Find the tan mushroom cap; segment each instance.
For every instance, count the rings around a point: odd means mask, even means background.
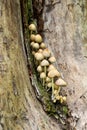
[[[41,35],[37,34],[35,37],[35,41],[38,43],[41,43],[42,42],[42,38]]]
[[[33,41],[35,41],[35,35],[33,34],[30,35],[30,40]]]
[[[43,72],[41,73],[40,74],[40,78],[42,79],[46,78],[46,74]]]
[[[41,60],[44,58],[43,54],[38,52],[36,52],[34,56],[35,56],[36,60],[40,61]]]
[[[52,82],[48,82],[50,83],[47,83],[47,87],[50,88],[52,87]]]
[[[52,80],[48,77],[46,77],[46,82],[50,82]]]
[[[37,68],[38,73],[39,72],[42,72],[42,67],[39,65]]]
[[[42,53],[44,51],[41,49],[39,49],[38,52]]]
[[[52,78],[58,76],[56,77],[60,77],[60,73],[55,69],[52,70],[48,72],[48,77]]]
[[[34,24],[30,24],[29,26],[29,30],[34,31],[36,31],[36,26]]]
[[[49,62],[48,61],[44,59],[45,60],[41,60],[43,61],[39,64],[42,66],[49,66]]]
[[[55,65],[50,64],[47,70],[48,72],[52,70],[53,69],[57,69],[53,66]]]
[[[41,43],[40,46],[42,49],[45,49],[46,47],[45,43]]]
[[[36,42],[31,42],[30,44],[33,48],[33,46],[35,43]]]
[[[63,101],[66,102],[66,98],[67,97],[63,96]]]
[[[66,86],[68,84],[61,78],[60,78],[56,80],[55,84],[59,86]]]
[[[32,51],[32,55],[34,56],[36,52],[34,51]]]
[[[37,43],[35,43],[31,46],[35,49],[39,49],[39,44]]]
[[[49,62],[52,63],[56,62],[56,58],[53,56],[49,58]]]
[[[45,58],[46,58],[50,57],[51,53],[48,48],[47,48],[43,50],[43,54]]]

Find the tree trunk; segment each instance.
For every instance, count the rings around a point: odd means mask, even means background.
[[[45,112],[43,111],[42,107],[37,100],[35,96],[34,92],[30,83],[27,67],[26,57],[24,48],[23,35],[21,20],[20,4],[20,0],[0,0],[0,130],[60,130],[59,125],[47,116]]]
[[[0,130],[59,130],[61,129],[57,121],[56,121],[51,118],[44,112],[42,107],[39,102],[36,98],[34,91],[30,82],[28,69],[27,68],[27,59],[25,51],[23,34],[22,25],[20,4],[20,0],[0,0]],[[87,37],[86,39],[87,31],[87,4],[86,0],[78,0],[73,2],[73,0],[64,0],[66,1],[60,0],[46,0],[43,13],[43,19],[39,16],[38,20],[39,20],[38,24],[39,28],[38,31],[42,34],[43,25],[44,23],[44,28],[43,32],[44,38],[48,48],[50,49],[57,60],[56,66],[68,84],[67,88],[64,89],[67,95],[67,101],[73,118],[69,121],[74,128],[70,130],[82,130],[87,130],[87,72]],[[43,5],[40,4],[39,9],[43,9]],[[69,130],[71,128],[66,129]]]
[[[85,0],[75,0],[77,1],[69,0],[56,0],[52,1],[46,0],[44,8],[43,16],[44,20],[44,38],[47,45],[52,51],[57,60],[57,62],[56,66],[61,73],[62,73],[62,77],[66,80],[68,84],[67,89],[65,87],[65,89],[67,96],[67,100],[69,107],[72,112],[73,119],[71,122],[71,123],[76,129],[77,130],[87,130],[87,1]]]

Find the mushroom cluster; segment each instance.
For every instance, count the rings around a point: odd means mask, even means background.
[[[60,91],[61,87],[65,87],[67,85],[65,81],[62,79],[61,75],[57,69],[55,68],[54,64],[56,61],[56,59],[53,55],[52,57],[51,51],[47,48],[45,43],[44,43],[41,35],[39,34],[37,34],[37,29],[35,25],[34,24],[30,24],[29,26],[30,36],[30,44],[32,52],[33,57],[34,56],[36,68],[37,68],[37,72],[39,73],[40,82],[41,80],[43,87],[46,87],[44,88],[48,90],[47,91],[51,90],[52,91],[52,95],[51,98],[54,103],[57,101],[60,101],[58,102],[62,103],[66,101],[66,97],[61,95],[60,96]]]

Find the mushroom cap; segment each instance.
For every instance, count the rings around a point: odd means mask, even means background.
[[[36,42],[31,42],[30,44],[33,48],[33,46],[35,43]]]
[[[53,69],[57,69],[53,66],[55,65],[50,64],[47,70],[48,72]]]
[[[32,51],[32,55],[34,56],[35,55],[35,51]]]
[[[46,82],[50,82],[52,80],[48,77],[46,77]]]
[[[66,102],[66,98],[67,97],[63,96],[63,101]]]
[[[41,35],[37,34],[35,37],[35,41],[38,43],[41,43],[42,42],[42,38]]]
[[[67,84],[62,78],[58,78],[55,83],[56,85],[61,86],[66,86]]]
[[[52,82],[48,82],[50,83],[47,83],[47,87],[51,88],[52,86]]]
[[[37,68],[38,73],[39,72],[42,72],[42,67],[39,65]]]
[[[38,52],[42,53],[44,51],[41,49],[39,49]]]
[[[56,62],[56,58],[53,56],[49,58],[49,62],[52,63]]]
[[[34,24],[30,24],[29,26],[29,30],[34,31],[36,31],[36,26]]]
[[[41,48],[44,49],[46,48],[45,42],[44,44],[43,41],[40,45]]]
[[[49,62],[45,59],[41,61],[40,65],[43,66],[49,66]]]
[[[33,34],[30,35],[30,40],[33,41],[35,41],[35,35]]]
[[[56,77],[60,77],[60,73],[55,69],[52,69],[52,70],[48,72],[48,77],[52,78],[58,76]]]
[[[39,49],[39,44],[38,43],[34,43],[33,46],[34,49]]]
[[[57,100],[60,100],[60,96],[58,94],[56,97]]]
[[[34,56],[35,56],[36,60],[40,61],[41,60],[44,58],[43,54],[38,52],[36,52]]]
[[[46,74],[43,72],[40,73],[40,78],[42,79],[46,78]]]
[[[50,57],[51,53],[48,49],[49,48],[47,48],[43,50],[43,54],[45,58],[46,58]]]

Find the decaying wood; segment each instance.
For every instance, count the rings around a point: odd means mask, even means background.
[[[34,94],[32,87],[30,83],[27,67],[27,65],[25,53],[23,45],[23,35],[21,21],[20,4],[19,0],[0,0],[0,130],[60,130],[59,125],[47,116],[43,110],[41,106],[37,100]]]
[[[21,22],[20,1],[18,0],[0,0],[0,130],[60,130],[58,123],[49,118],[43,110],[41,105],[37,100],[32,87],[30,83],[28,72],[25,52],[23,40],[23,34]],[[75,1],[69,0],[62,1],[64,0],[46,0],[43,16],[45,22],[44,27],[44,37],[48,47],[53,53],[57,60],[56,66],[60,71],[68,83],[68,89],[65,89],[69,106],[72,111],[73,120],[70,120],[72,126],[77,130],[87,130],[87,37],[87,1],[80,0]]]
[[[47,43],[48,49],[49,47],[52,51],[57,60],[56,66],[61,73],[64,78],[67,82],[68,84],[67,89],[65,89],[67,96],[68,103],[70,108],[72,112],[73,118],[74,118],[71,122],[71,123],[75,128],[77,130],[87,130],[87,1],[85,0],[75,0],[77,1],[69,0],[62,0],[54,5],[50,4],[50,0],[46,0],[45,5],[43,16],[44,20],[44,32],[45,42]],[[59,0],[53,0],[54,2]]]

